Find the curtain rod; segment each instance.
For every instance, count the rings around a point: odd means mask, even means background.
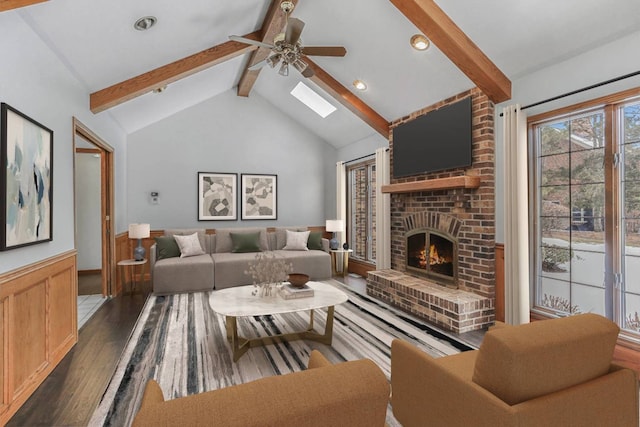
[[[356,161],[364,159],[375,155],[375,153],[371,153],[357,158],[342,162],[345,164],[351,163]],[[389,151],[389,148],[386,148],[385,151]]]
[[[521,111],[530,108],[566,97],[589,90],[620,81],[635,76],[640,75],[640,71],[636,71],[631,73],[611,79],[572,91],[528,105],[521,107]],[[503,113],[500,113],[499,117],[503,117]]]

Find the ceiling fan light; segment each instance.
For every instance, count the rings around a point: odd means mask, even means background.
[[[267,64],[272,68],[274,68],[280,60],[281,59],[281,55],[279,54],[273,54],[266,59]]]
[[[299,59],[297,59],[294,63],[293,61],[293,65],[296,69],[298,71],[301,73],[307,68],[308,64],[303,61]]]
[[[288,62],[283,62],[278,72],[278,74],[282,75],[283,76],[288,76],[289,74]]]
[[[411,46],[415,49],[421,51],[428,49],[430,45],[430,41],[427,38],[427,37],[421,34],[416,34],[411,37],[410,42]]]

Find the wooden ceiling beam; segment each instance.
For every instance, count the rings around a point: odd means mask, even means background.
[[[256,49],[256,46],[234,41],[228,41],[221,44],[129,79],[93,93],[90,96],[90,108],[93,113],[98,113],[181,79]],[[242,36],[255,41],[261,40],[261,30]]]
[[[246,65],[238,84],[237,95],[240,96],[248,97],[260,73],[261,69],[249,70],[249,67],[267,58],[272,50],[261,47],[253,51]],[[273,43],[275,36],[283,31],[286,23],[286,17],[280,7],[281,0],[272,0],[272,3],[263,23],[262,30],[262,37],[261,41],[267,43]],[[295,7],[299,0],[292,0]]]
[[[511,99],[511,82],[501,71],[449,17],[433,0],[389,0],[421,31],[469,78],[495,103],[499,103]]]
[[[23,7],[47,1],[49,0],[0,0],[0,12],[2,12]]]
[[[309,57],[305,57],[304,61],[307,62],[309,67],[314,71],[314,75],[309,79],[319,86],[335,99],[387,139],[389,138],[389,132],[390,126],[389,122],[370,107],[315,63]]]

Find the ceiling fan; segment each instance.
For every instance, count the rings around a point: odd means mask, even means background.
[[[342,57],[346,55],[346,49],[341,46],[302,46],[300,37],[305,24],[302,20],[288,17],[294,8],[293,2],[285,0],[280,3],[281,10],[285,13],[286,21],[285,32],[276,35],[272,44],[256,41],[242,37],[233,35],[229,36],[231,40],[266,48],[272,51],[270,55],[264,60],[250,66],[248,70],[254,70],[262,67],[266,64],[273,68],[280,63],[279,74],[287,77],[289,73],[289,65],[291,65],[302,74],[306,78],[313,76],[314,72],[302,58],[303,55],[310,56],[329,56]]]

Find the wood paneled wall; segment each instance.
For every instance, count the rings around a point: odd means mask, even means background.
[[[76,254],[75,250],[0,275],[0,382],[1,386],[0,407],[0,425],[5,425],[8,420],[38,387],[76,343],[78,338],[77,325],[77,273]]]

